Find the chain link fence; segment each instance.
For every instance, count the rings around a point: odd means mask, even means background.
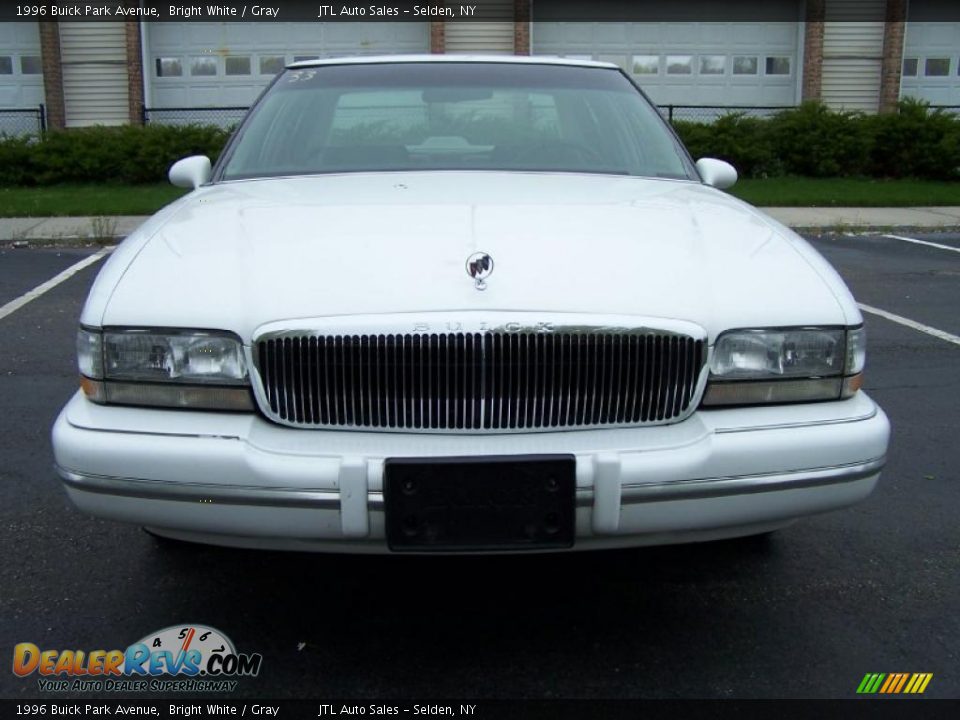
[[[248,107],[231,107],[169,108],[143,108],[143,124],[185,125],[196,124],[232,128],[242,120]],[[726,115],[739,114],[756,118],[768,118],[787,110],[795,109],[796,106],[718,106],[668,104],[657,106],[662,116],[671,123],[678,121],[709,124]],[[38,131],[44,126],[42,106],[38,109],[14,110],[0,110],[0,133],[21,134]],[[931,111],[937,110],[960,115],[960,105],[929,105]]]
[[[165,108],[143,108],[143,124],[186,125],[192,124],[213,125],[225,128],[233,127],[241,121],[248,107],[231,107]],[[676,105],[658,105],[659,110],[668,121],[686,121],[710,123],[727,114],[738,113],[753,117],[768,117],[784,110],[792,109],[794,106],[722,106]]]
[[[771,117],[783,111],[795,109],[797,106],[721,106],[677,105],[658,105],[659,110],[665,119],[672,123],[678,121],[704,123],[711,123],[727,114],[741,114],[748,117],[763,118]],[[930,112],[937,111],[960,115],[960,105],[928,105]]]
[[[0,136],[14,136],[35,135],[39,134],[46,129],[46,122],[45,109],[43,105],[32,108],[6,109],[0,109]]]
[[[676,121],[692,122],[709,124],[726,115],[733,114],[741,114],[749,117],[762,118],[770,117],[786,110],[793,110],[796,106],[721,106],[677,105],[669,104],[658,106],[659,111],[671,124]]]
[[[210,125],[227,129],[236,126],[243,118],[249,107],[231,107],[168,108],[143,108],[143,124],[156,124],[180,126],[191,125]]]

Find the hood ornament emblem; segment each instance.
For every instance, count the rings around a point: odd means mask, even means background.
[[[486,279],[492,274],[494,267],[494,262],[492,257],[488,254],[484,252],[476,252],[469,256],[466,263],[466,270],[468,275],[474,279],[476,290],[483,291],[487,288]]]

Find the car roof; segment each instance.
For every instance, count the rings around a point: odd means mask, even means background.
[[[328,58],[298,61],[287,65],[287,69],[295,69],[331,65],[418,63],[477,63],[500,64],[550,65],[618,69],[614,63],[545,56],[474,55],[410,54],[403,55],[359,56]]]

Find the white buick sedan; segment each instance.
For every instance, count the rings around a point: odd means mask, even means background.
[[[118,248],[99,274],[82,313],[78,344],[81,385],[52,428],[56,466],[72,502],[89,514],[142,526],[161,537],[234,546],[356,552],[487,552],[600,548],[707,540],[770,532],[798,518],[855,504],[872,493],[884,463],[890,427],[882,410],[861,390],[866,345],[861,313],[838,274],[801,237],[721,190],[737,180],[733,167],[713,158],[694,162],[643,93],[613,64],[532,58],[437,57],[323,59],[289,66],[255,104],[213,168],[206,157],[186,158],[170,169],[171,181],[194,190],[153,217]]]

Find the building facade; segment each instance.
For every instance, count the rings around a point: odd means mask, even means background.
[[[734,107],[782,107],[817,99],[834,108],[874,112],[891,110],[901,97],[916,97],[937,105],[960,105],[960,23],[936,19],[931,0],[736,0],[725,0],[731,21],[697,21],[694,0],[674,0],[677,8],[691,2],[690,19],[652,22],[406,22],[362,23],[90,22],[0,23],[0,110],[45,105],[49,127],[66,127],[143,122],[144,109],[247,107],[284,64],[308,58],[399,53],[484,53],[548,55],[609,61],[629,72],[658,104]],[[481,0],[519,18],[529,18],[530,0]],[[762,4],[763,21],[751,20]]]

